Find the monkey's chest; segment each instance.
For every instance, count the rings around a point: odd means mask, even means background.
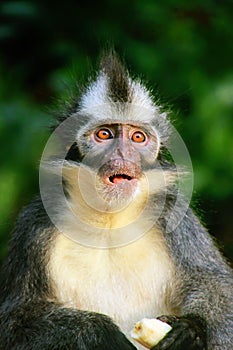
[[[135,322],[144,317],[153,317],[168,312],[167,307],[167,298],[169,283],[172,278],[172,269],[170,261],[166,253],[158,250],[152,250],[147,246],[140,247],[149,250],[145,251],[141,251],[134,246],[119,248],[121,250],[97,250],[78,246],[73,247],[66,241],[62,238],[62,243],[58,243],[51,260],[49,269],[53,282],[53,287],[56,299],[65,306],[85,310],[93,311],[109,315],[126,333],[130,330]]]

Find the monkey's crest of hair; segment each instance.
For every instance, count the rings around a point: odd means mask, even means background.
[[[128,72],[114,52],[110,52],[103,55],[101,59],[99,72],[96,80],[89,85],[85,94],[81,97],[80,106],[81,109],[86,109],[92,106],[101,105],[112,102],[128,103],[146,108],[158,112],[159,107],[154,104],[152,97],[149,92],[140,81],[131,79]]]
[[[148,124],[155,129],[158,136],[162,144],[166,144],[171,133],[170,124],[167,119],[167,112],[164,112],[161,105],[154,99],[151,93],[143,84],[140,80],[131,78],[128,71],[122,63],[114,51],[111,51],[103,54],[100,61],[99,68],[93,79],[88,79],[88,84],[79,87],[79,93],[72,93],[69,101],[64,103],[63,108],[63,112],[57,115],[58,123],[62,122],[71,116],[77,115],[78,123],[85,125],[82,130],[86,129],[86,131],[95,124],[109,122],[109,120],[114,123],[127,123],[131,122],[135,123]]]
[[[111,50],[104,53],[101,57],[98,70],[87,79],[87,82],[82,83],[75,81],[70,91],[70,97],[66,100],[60,100],[52,113],[57,121],[55,127],[71,116],[77,115],[77,122],[87,130],[94,125],[98,125],[100,121],[104,124],[110,120],[114,123],[126,123],[131,122],[136,123],[149,124],[156,132],[158,137],[160,138],[161,144],[166,145],[169,138],[172,132],[168,120],[168,115],[169,111],[165,111],[157,99],[155,100],[153,95],[149,89],[147,89],[140,79],[132,78],[114,50]]]

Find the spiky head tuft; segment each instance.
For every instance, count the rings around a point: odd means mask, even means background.
[[[106,53],[102,56],[100,63],[100,70],[107,78],[108,94],[113,102],[130,102],[130,83],[128,71],[124,67],[115,51],[111,51]]]

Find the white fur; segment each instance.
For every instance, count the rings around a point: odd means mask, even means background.
[[[134,81],[129,78],[130,93],[131,103],[112,103],[107,94],[107,77],[104,73],[100,73],[95,82],[90,85],[81,99],[80,108],[78,112],[91,114],[97,120],[111,119],[112,122],[117,121],[126,121],[135,120],[135,117],[142,122],[150,122],[156,115],[160,116],[160,107],[154,104],[149,92],[139,81]]]
[[[114,229],[120,240],[128,235],[130,244],[119,247],[101,249],[84,246],[58,233],[51,251],[50,260],[48,267],[49,280],[53,281],[54,299],[65,306],[108,314],[118,325],[128,335],[135,322],[145,317],[152,318],[161,314],[172,313],[169,304],[170,287],[174,282],[173,265],[168,253],[164,237],[150,216],[150,211],[146,210],[147,197],[146,184],[144,180],[139,181],[137,194],[132,197],[132,202],[121,210],[114,212],[101,212],[93,207],[89,206],[82,194],[95,196],[92,181],[84,171],[86,181],[80,193],[80,178],[77,174],[78,169],[70,167],[64,170],[63,174],[72,187],[70,199],[74,213],[81,218],[79,225],[75,225],[75,221],[68,223],[69,229],[69,237],[78,233],[84,236],[95,236],[98,241],[104,240],[108,242],[109,237],[116,238]],[[69,213],[60,207],[60,216],[69,219]],[[86,231],[85,221],[90,226],[90,232]],[[143,235],[137,235],[137,231],[148,232]],[[145,228],[149,224],[149,231]],[[76,183],[79,177],[79,185]],[[137,239],[130,239],[136,236]]]
[[[107,78],[105,75],[101,74],[102,75],[99,75],[95,82],[92,83],[88,88],[85,94],[82,96],[81,101],[81,110],[86,110],[91,109],[99,105],[102,105],[108,102],[107,95]]]
[[[169,287],[172,283],[173,277],[173,267],[160,232],[153,230],[151,232],[135,242],[123,247],[112,249],[95,249],[82,246],[65,237],[64,235],[58,234],[51,255],[48,272],[53,283],[54,292],[56,300],[64,305],[64,306],[103,313],[110,316],[121,328],[127,335],[135,323],[143,317],[155,317],[162,314],[171,312],[168,305],[169,293]]]

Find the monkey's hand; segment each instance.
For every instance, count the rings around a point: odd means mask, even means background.
[[[206,350],[206,326],[204,320],[197,316],[192,315],[188,315],[183,317],[167,316],[162,316],[158,318],[160,320],[169,324],[172,328],[162,340],[155,346],[150,350],[182,350],[186,349],[193,350]]]

